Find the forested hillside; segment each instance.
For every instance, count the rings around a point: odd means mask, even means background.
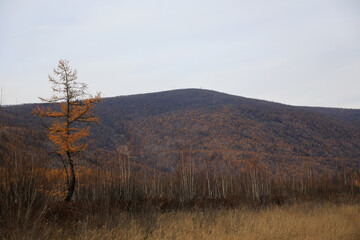
[[[190,161],[199,169],[215,167],[219,169],[225,166],[230,169],[242,168],[248,162],[266,163],[273,172],[280,170],[295,173],[306,165],[318,170],[334,170],[342,166],[353,167],[359,166],[360,152],[360,110],[302,107],[297,107],[259,100],[245,98],[207,90],[193,89],[186,89],[146,94],[106,98],[97,106],[97,113],[100,119],[100,126],[92,128],[92,144],[88,151],[97,154],[99,163],[107,160],[100,153],[118,153],[131,155],[132,162],[140,166],[153,167],[168,173],[174,172],[182,161]],[[4,107],[3,120],[5,126],[24,128],[40,131],[44,123],[30,114],[35,104]]]
[[[37,105],[33,104],[2,107],[0,113],[0,206],[6,206],[0,209],[0,234],[7,239],[17,239],[30,233],[36,239],[36,234],[47,236],[59,236],[58,226],[66,230],[70,226],[70,230],[60,237],[71,236],[80,229],[109,229],[101,226],[123,226],[126,221],[132,226],[134,222],[132,217],[137,214],[148,235],[151,224],[161,222],[153,219],[153,214],[182,211],[187,209],[204,214],[207,210],[224,209],[233,209],[243,205],[252,208],[270,207],[274,205],[294,205],[325,201],[337,205],[329,205],[331,210],[340,203],[358,206],[360,189],[360,143],[359,110],[297,107],[234,96],[207,90],[189,89],[138,95],[106,98],[95,108],[100,121],[100,125],[91,127],[92,133],[86,141],[89,145],[83,152],[72,156],[75,164],[76,189],[72,200],[65,202],[69,188],[68,172],[64,170],[64,160],[47,136],[48,120],[37,118],[30,113]],[[313,215],[313,208],[306,205],[300,208]],[[335,219],[342,219],[343,214],[339,212]],[[290,208],[291,215],[297,212]],[[356,216],[358,210],[352,208]]]

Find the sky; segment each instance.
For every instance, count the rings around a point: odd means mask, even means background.
[[[360,0],[272,0],[254,0],[250,1],[234,0],[106,0],[99,1],[85,0],[0,0],[0,85],[3,105],[41,102],[38,97],[49,98],[52,94],[48,78],[60,59],[68,59],[72,67],[78,69],[78,81],[87,83],[91,93],[101,92],[103,97],[155,92],[167,90],[190,88],[208,89],[244,97],[261,99],[293,105],[351,108],[360,108]]]

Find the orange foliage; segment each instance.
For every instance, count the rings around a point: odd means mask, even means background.
[[[71,153],[76,153],[84,149],[88,145],[85,143],[81,143],[81,139],[89,135],[89,127],[73,127],[74,123],[80,122],[87,123],[99,123],[98,118],[91,112],[95,109],[95,104],[101,101],[100,93],[94,97],[90,97],[85,99],[80,99],[86,95],[85,91],[86,85],[82,83],[80,84],[75,81],[77,79],[76,70],[74,71],[69,67],[67,61],[61,60],[59,63],[58,69],[53,71],[60,76],[60,80],[56,80],[50,76],[50,82],[54,85],[53,89],[55,93],[61,93],[55,95],[49,99],[40,98],[45,102],[52,103],[60,101],[60,110],[54,110],[49,107],[45,108],[39,106],[33,110],[33,114],[43,117],[54,118],[56,119],[49,129],[49,139],[58,147],[58,151],[60,154]]]
[[[60,154],[66,174],[68,189],[68,193],[65,199],[66,201],[70,201],[74,192],[76,183],[74,164],[72,156],[84,149],[87,145],[82,139],[89,135],[89,126],[80,127],[78,123],[99,123],[97,117],[93,112],[96,103],[101,101],[100,93],[93,97],[85,92],[87,88],[86,83],[78,83],[76,70],[71,69],[67,60],[60,60],[58,67],[54,72],[57,78],[49,76],[49,81],[51,82],[54,95],[49,99],[39,98],[46,103],[60,103],[59,110],[54,110],[49,107],[35,108],[32,113],[41,117],[53,118],[55,120],[49,128],[49,138],[57,147],[59,155]],[[64,161],[64,155],[67,160],[68,161]]]

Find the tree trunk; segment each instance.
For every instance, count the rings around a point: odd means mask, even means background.
[[[65,199],[66,202],[69,202],[71,199],[73,195],[75,189],[76,181],[74,166],[73,162],[72,161],[70,153],[68,151],[67,155],[70,168],[70,180],[68,186],[68,191],[67,195]]]

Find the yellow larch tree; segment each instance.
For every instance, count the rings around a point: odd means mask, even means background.
[[[53,96],[50,99],[40,98],[43,102],[50,104],[58,103],[53,105],[54,109],[50,107],[38,107],[34,109],[32,113],[41,117],[53,118],[52,125],[48,128],[49,134],[49,139],[56,145],[58,154],[61,158],[66,174],[67,193],[64,201],[70,201],[75,190],[76,184],[76,179],[74,163],[74,156],[86,148],[87,144],[84,138],[89,135],[89,128],[88,123],[94,123],[99,124],[99,121],[94,112],[95,105],[101,101],[100,92],[96,96],[92,96],[87,93],[87,84],[77,82],[77,71],[72,69],[69,65],[69,61],[65,60],[60,60],[56,69],[54,69],[54,76],[49,76],[49,80],[52,85]]]

